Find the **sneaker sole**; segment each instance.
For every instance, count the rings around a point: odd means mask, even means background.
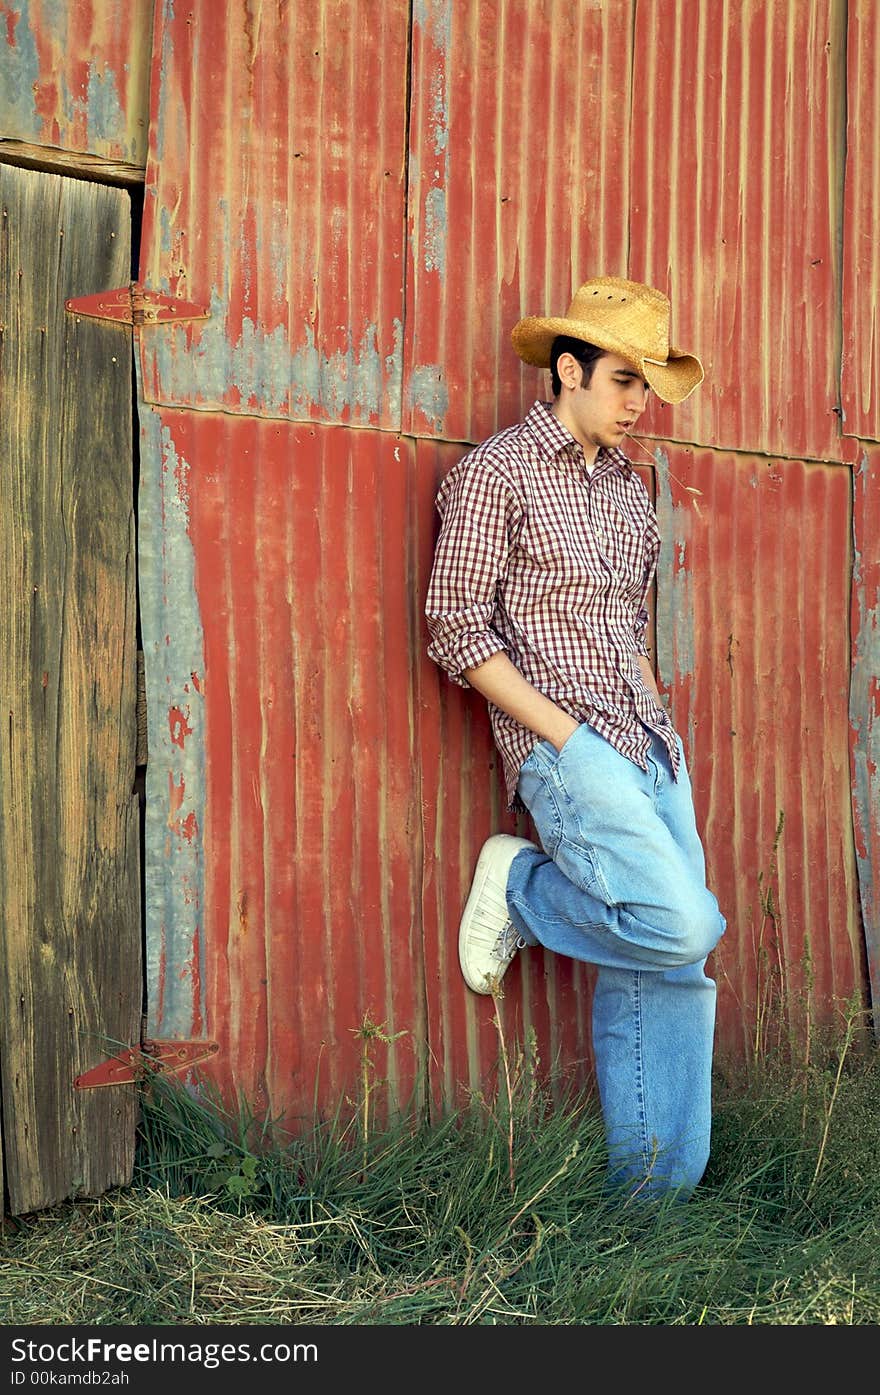
[[[470,916],[481,894],[490,870],[493,859],[493,848],[484,846],[478,858],[470,893],[466,901],[460,924],[458,943],[459,965],[466,984],[475,992],[482,995],[490,995],[492,990],[486,985],[485,978],[480,986],[473,983],[465,968],[463,951],[465,946]],[[527,840],[522,840],[513,857],[524,847],[535,846]],[[511,961],[507,962],[496,976],[496,981],[502,977]]]

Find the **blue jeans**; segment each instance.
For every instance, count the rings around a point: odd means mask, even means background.
[[[544,852],[524,848],[511,863],[506,895],[513,922],[528,942],[597,966],[592,1019],[593,1054],[609,1153],[609,1181],[652,1196],[674,1191],[687,1195],[698,1184],[708,1162],[711,1124],[711,1075],[715,1014],[715,984],[704,972],[705,961],[726,928],[715,897],[706,887],[704,853],[696,828],[690,783],[682,750],[678,780],[674,778],[664,743],[652,736],[647,772],[623,756],[585,723],[568,739],[561,752],[542,740],[521,767],[518,791],[531,815]]]

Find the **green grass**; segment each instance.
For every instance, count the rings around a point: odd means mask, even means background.
[[[380,1127],[369,1108],[354,1109],[293,1140],[280,1141],[271,1126],[158,1077],[144,1089],[135,1176],[132,1187],[5,1222],[0,1240],[0,1322],[49,1325],[406,1324],[876,1325],[880,1313],[880,1052],[848,1035],[800,1068],[769,1058],[747,1073],[718,1069],[712,1159],[701,1187],[688,1203],[613,1199],[603,1193],[604,1144],[596,1103],[590,1095],[560,1100],[503,1053],[498,1099],[475,1098],[469,1108],[430,1127],[410,1117]]]

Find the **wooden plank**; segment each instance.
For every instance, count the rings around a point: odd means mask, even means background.
[[[56,173],[76,178],[116,185],[138,187],[144,185],[146,165],[133,164],[81,152],[73,152],[0,137],[0,162],[21,167]]]
[[[0,561],[0,1071],[7,1184],[13,1214],[39,1209],[71,1196],[93,1196],[131,1179],[136,1101],[134,1086],[77,1092],[72,1082],[123,1044],[139,1040],[142,988],[138,868],[138,813],[134,787],[136,666],[130,330],[68,315],[64,299],[125,284],[129,279],[130,205],[124,190],[0,165]]]

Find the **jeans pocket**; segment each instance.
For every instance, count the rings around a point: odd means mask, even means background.
[[[604,876],[596,849],[581,838],[573,839],[563,835],[560,839],[554,858],[561,871],[574,885],[608,905],[614,904]]]
[[[556,747],[549,741],[545,739],[539,740],[527,760],[549,772],[554,772],[565,758],[567,754],[572,755],[572,743],[577,743],[585,725],[582,722],[566,740],[561,749]]]
[[[588,724],[581,722],[566,740],[560,750],[556,751],[556,759],[555,763],[557,766],[574,754],[580,743],[581,738]]]

